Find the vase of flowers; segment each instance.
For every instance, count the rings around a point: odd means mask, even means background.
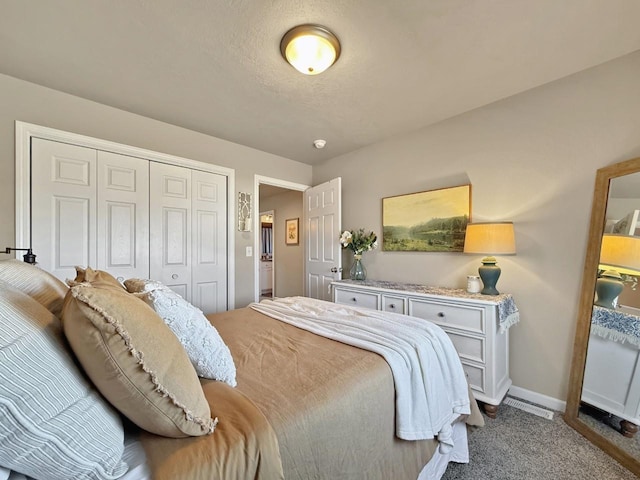
[[[354,256],[354,262],[350,270],[350,278],[353,280],[366,280],[366,271],[362,262],[362,256],[364,252],[377,248],[377,237],[375,233],[371,231],[367,233],[361,228],[356,230],[346,230],[341,234],[340,241],[342,247],[351,250]]]

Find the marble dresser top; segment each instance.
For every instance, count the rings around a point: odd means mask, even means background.
[[[346,279],[332,282],[332,285],[337,285],[352,286],[360,288],[368,288],[381,290],[394,291],[447,298],[461,299],[466,301],[488,303],[497,306],[498,310],[499,333],[502,333],[520,320],[518,309],[511,294],[488,295],[469,293],[466,290],[397,282],[374,280],[354,280]]]
[[[476,300],[498,304],[512,297],[511,294],[488,295],[469,293],[463,289],[458,289],[407,283],[396,282],[376,280],[355,280],[346,279],[331,282],[335,284],[349,285],[379,289],[394,290],[422,294],[448,297],[471,300]]]

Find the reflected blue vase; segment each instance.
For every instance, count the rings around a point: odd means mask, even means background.
[[[354,255],[354,262],[350,270],[350,280],[366,280],[366,271],[362,263],[361,255]]]
[[[616,299],[622,291],[624,286],[619,273],[614,270],[605,270],[596,281],[596,291],[597,299],[594,303],[599,306],[611,309],[616,309]]]

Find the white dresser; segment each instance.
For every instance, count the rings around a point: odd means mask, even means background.
[[[640,317],[637,311],[631,313],[624,308],[614,310],[594,305],[584,376],[581,401],[621,418],[620,431],[624,436],[633,437],[638,430],[640,423],[640,377],[637,373],[640,369]]]
[[[495,418],[499,405],[512,384],[509,374],[509,342],[508,327],[518,321],[518,314],[511,295],[503,294],[496,296],[469,294],[464,290],[437,288],[420,285],[380,281],[362,281],[342,280],[332,282],[333,302],[409,315],[431,321],[444,329],[457,350],[475,398],[484,403],[484,409],[489,417]]]

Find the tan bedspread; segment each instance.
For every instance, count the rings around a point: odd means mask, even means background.
[[[282,479],[275,466],[278,444],[284,475],[287,480],[336,479],[410,479],[415,480],[438,446],[436,440],[404,441],[395,436],[395,407],[393,378],[389,367],[383,358],[376,354],[321,337],[271,318],[248,308],[208,316],[230,349],[237,368],[238,391],[217,382],[202,381],[213,414],[221,420],[212,436],[189,439],[166,439],[147,434],[141,436],[155,479]],[[467,421],[470,425],[483,425],[483,420],[476,403],[472,401],[472,412]],[[249,459],[241,459],[247,450]],[[251,402],[257,406],[257,410],[251,409]]]
[[[218,480],[246,479],[277,480],[283,478],[277,439],[269,423],[255,405],[240,392],[224,383],[207,380],[203,380],[202,385],[213,415],[219,417],[219,422],[213,434],[206,436],[176,439],[162,437],[142,431],[139,437],[145,451],[148,465],[154,480]]]
[[[402,441],[395,436],[395,396],[391,370],[383,358],[376,354],[337,342],[288,325],[249,309],[240,309],[211,316],[211,320],[231,350],[238,372],[238,388],[250,398],[266,416],[277,435],[286,479],[415,479],[437,447],[436,441]],[[482,425],[482,417],[473,400],[474,411],[469,421]]]

